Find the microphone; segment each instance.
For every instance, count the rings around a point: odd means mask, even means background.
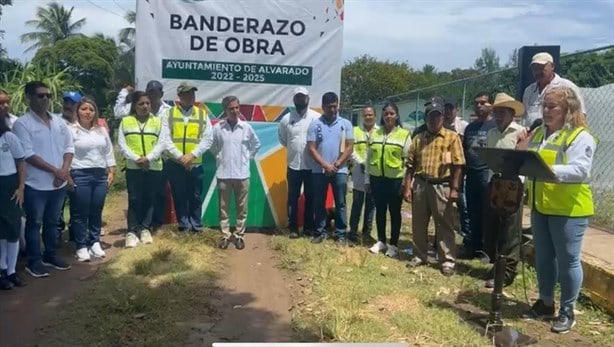
[[[536,129],[538,127],[542,125],[543,123],[543,119],[536,119],[529,128],[528,131],[529,133]]]

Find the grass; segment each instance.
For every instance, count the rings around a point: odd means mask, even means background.
[[[160,235],[154,237],[154,244],[140,246],[132,250],[120,250],[109,263],[101,266],[97,273],[89,279],[72,303],[63,307],[45,339],[49,345],[108,346],[131,345],[154,345],[161,346],[172,345],[184,339],[190,331],[191,324],[209,320],[215,313],[214,307],[210,304],[213,293],[218,290],[214,284],[220,265],[220,256],[214,246],[215,240],[213,233],[178,237],[170,231],[165,231]],[[126,197],[122,194],[111,194],[108,198],[105,214],[107,220],[122,221]]]
[[[284,236],[275,236],[271,241],[271,247],[280,254],[280,266],[295,278],[291,291],[299,294],[294,298],[293,323],[297,339],[304,341],[316,340],[327,341],[358,342],[386,341],[391,342],[404,341],[412,345],[443,346],[491,346],[491,341],[476,331],[465,319],[480,312],[488,312],[490,305],[490,292],[483,287],[483,281],[480,277],[486,274],[489,266],[478,261],[459,262],[458,274],[452,277],[443,277],[437,268],[423,267],[411,270],[406,269],[403,262],[368,253],[366,247],[341,248],[328,241],[320,245],[311,245],[307,239],[291,240]],[[528,323],[517,318],[521,312],[527,309],[523,281],[527,289],[526,297],[531,301],[535,300],[536,276],[533,268],[527,268],[505,292],[507,299],[502,310],[506,323],[539,338],[541,343],[550,342],[554,345],[614,345],[614,319],[594,307],[584,298],[580,299],[578,322],[573,334],[563,335],[550,334],[548,325],[544,323]],[[401,243],[401,250],[409,245],[409,233],[405,227]]]

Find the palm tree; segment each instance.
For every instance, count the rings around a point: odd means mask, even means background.
[[[124,51],[128,51],[134,49],[135,43],[136,34],[136,30],[134,26],[133,26],[136,22],[136,11],[129,11],[125,14],[124,19],[132,26],[126,27],[121,29],[119,33],[119,38],[120,44],[124,46]]]
[[[22,43],[31,42],[35,43],[25,50],[26,52],[43,47],[51,46],[58,41],[71,36],[80,35],[77,31],[85,24],[87,18],[82,18],[72,23],[71,17],[74,6],[67,10],[64,6],[52,1],[47,7],[37,7],[36,19],[30,20],[25,23],[28,26],[35,27],[38,31],[31,32],[23,34],[20,38]]]
[[[121,85],[128,83],[132,83],[134,79],[135,59],[135,48],[136,30],[133,25],[136,23],[136,11],[128,11],[123,18],[132,26],[122,28],[119,33],[119,42],[118,46],[121,51],[116,67],[115,75],[116,77],[116,84]]]

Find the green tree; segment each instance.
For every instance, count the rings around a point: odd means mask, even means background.
[[[38,51],[33,59],[34,63],[47,67],[53,67],[59,70],[66,70],[82,87],[82,92],[92,96],[96,99],[100,109],[104,109],[111,100],[108,100],[108,91],[113,89],[114,73],[114,68],[118,55],[118,48],[112,39],[99,35],[95,37],[78,36],[65,39],[60,41],[52,47],[43,48]]]
[[[481,73],[487,73],[496,71],[500,69],[500,60],[496,52],[493,48],[483,48],[481,51],[481,56],[476,59],[474,66],[475,69]]]
[[[66,70],[58,70],[52,66],[42,66],[32,63],[28,63],[8,72],[3,76],[2,81],[3,88],[11,95],[10,106],[11,112],[18,115],[24,114],[27,108],[25,101],[24,91],[23,87],[28,82],[37,80],[42,81],[48,85],[52,96],[51,112],[60,112],[62,105],[62,94],[67,90],[79,90],[81,87]]]
[[[348,108],[352,105],[378,102],[391,95],[399,94],[410,90],[416,86],[416,73],[409,67],[407,63],[401,62],[381,61],[368,55],[365,55],[355,58],[351,61],[346,63],[342,69],[341,80],[341,95],[342,105]]]
[[[119,33],[119,44],[120,54],[115,71],[115,84],[118,88],[127,83],[134,83],[135,63],[135,45],[136,31],[134,25],[136,22],[136,12],[130,11],[125,14],[124,19],[131,25],[128,27],[122,28]]]
[[[81,35],[77,31],[85,24],[86,19],[82,18],[74,22],[71,19],[74,6],[67,10],[64,6],[56,2],[52,2],[45,7],[37,7],[36,19],[30,20],[25,23],[28,26],[34,27],[37,31],[22,34],[20,38],[23,43],[33,42],[33,44],[24,51],[27,52],[36,49],[52,46],[59,41],[77,35]]]
[[[561,75],[571,80],[580,87],[589,87],[594,88],[602,86],[606,84],[614,83],[614,49],[610,49],[603,52],[598,52],[587,54],[576,55],[568,57],[562,57],[561,62]]]

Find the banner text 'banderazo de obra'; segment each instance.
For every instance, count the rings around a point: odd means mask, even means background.
[[[193,31],[229,34],[265,35],[269,37],[300,37],[306,33],[306,24],[300,20],[276,19],[277,20],[251,18],[247,17],[201,16],[169,14],[169,26],[171,30]],[[228,37],[220,42],[219,37],[214,34],[206,36],[190,35],[190,50],[195,51],[217,52],[222,49],[230,53],[276,55],[284,56],[286,52],[281,39],[272,39],[245,37]]]

